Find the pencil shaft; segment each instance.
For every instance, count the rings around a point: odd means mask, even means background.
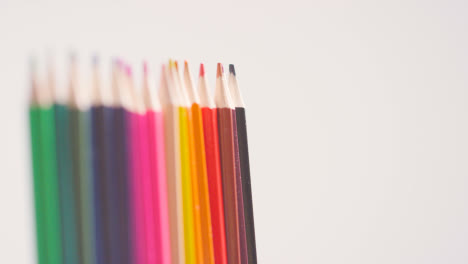
[[[142,204],[143,210],[142,214],[143,218],[142,224],[144,225],[144,238],[146,242],[146,255],[147,263],[156,263],[157,259],[156,249],[156,226],[153,196],[153,180],[154,175],[152,175],[150,149],[151,143],[149,139],[148,112],[143,114],[138,114],[139,124],[140,140],[141,182],[141,187],[140,191],[142,199]]]
[[[129,158],[129,154],[127,151],[128,147],[127,122],[127,111],[122,107],[114,107],[114,123],[113,130],[115,142],[113,142],[115,146],[114,151],[115,178],[114,180],[118,182],[117,187],[118,188],[117,192],[119,204],[119,236],[121,240],[120,243],[120,256],[122,264],[128,264],[132,263],[131,242],[130,199],[129,197],[130,193],[129,170],[128,166]]]
[[[103,107],[103,114],[104,134],[103,138],[104,142],[104,151],[103,155],[105,172],[104,176],[105,192],[106,197],[105,200],[107,217],[106,229],[107,237],[110,263],[120,264],[125,260],[122,255],[124,249],[123,245],[123,239],[121,236],[121,228],[122,224],[121,211],[122,205],[121,196],[119,190],[121,189],[117,169],[117,163],[118,147],[119,143],[116,138],[115,119],[115,107]]]
[[[194,133],[193,114],[190,108],[186,108],[187,110],[187,134],[188,138],[189,158],[189,163],[190,171],[189,173],[191,181],[192,199],[193,225],[195,252],[195,263],[203,263],[204,256],[201,224],[201,210],[200,191],[198,179],[199,176],[197,166]]]
[[[141,151],[140,124],[140,120],[138,114],[128,111],[127,112],[129,144],[129,151],[130,155],[129,164],[130,173],[129,177],[130,181],[131,191],[130,197],[131,211],[132,216],[131,221],[132,230],[133,260],[135,264],[146,263],[146,245],[143,206],[142,185],[141,178],[142,174]]]
[[[226,229],[227,253],[228,263],[240,263],[240,252],[238,216],[236,181],[234,144],[233,125],[234,119],[233,121],[232,109],[228,108],[218,108],[218,124],[220,151],[222,173],[224,202]]]
[[[235,162],[236,184],[236,193],[238,208],[238,224],[239,234],[240,244],[239,242],[240,250],[241,264],[248,264],[247,248],[246,235],[245,230],[244,207],[243,197],[242,182],[242,177],[240,165],[238,136],[237,131],[236,114],[235,110],[232,110],[233,122],[234,147],[235,157]]]
[[[44,208],[46,224],[47,254],[47,264],[57,264],[62,263],[63,259],[60,212],[59,195],[59,185],[57,175],[55,136],[55,119],[54,110],[52,106],[45,108],[41,108],[40,115],[40,127],[41,141],[42,169],[44,184]]]
[[[212,236],[212,232],[211,217],[208,184],[207,173],[205,149],[203,124],[201,108],[200,108],[199,104],[193,104],[191,108],[192,121],[193,149],[193,163],[196,170],[195,179],[197,182],[199,205],[200,224],[202,255],[200,259],[201,263],[214,263],[213,241]]]
[[[155,251],[157,259],[156,263],[167,264],[171,264],[170,241],[169,213],[168,200],[168,195],[166,175],[166,160],[165,153],[164,130],[163,114],[159,111],[149,111],[147,115],[149,148],[151,159],[151,171],[153,175],[152,179],[155,225],[155,236],[156,238]]]
[[[70,137],[70,114],[67,106],[59,104],[55,104],[56,132],[57,162],[58,168],[57,166],[58,177],[60,186],[59,199],[60,203],[61,215],[63,226],[62,235],[63,233],[63,250],[64,264],[76,264],[81,263],[79,252],[78,225],[77,216],[77,205],[75,189],[75,184],[73,178],[73,173]]]
[[[180,150],[181,168],[183,196],[183,207],[184,231],[186,262],[188,264],[193,264],[197,263],[196,260],[195,235],[195,222],[194,218],[192,176],[191,168],[190,151],[189,132],[188,113],[187,109],[183,107],[179,107],[180,127]]]
[[[254,222],[252,195],[250,172],[250,167],[248,147],[247,132],[246,121],[245,108],[241,107],[236,107],[236,116],[239,147],[239,153],[241,169],[242,179],[242,187],[243,193],[245,225],[246,233],[246,238],[248,254],[248,264],[256,264],[257,262],[256,244]]]
[[[33,177],[35,207],[36,227],[36,240],[38,264],[47,264],[47,247],[45,210],[44,187],[45,184],[42,171],[41,148],[40,121],[40,108],[35,106],[31,106],[29,111],[31,144]]]
[[[217,264],[227,264],[226,241],[226,234],[224,213],[223,190],[221,172],[218,131],[217,110],[212,108],[202,107],[205,146],[206,158],[209,192],[211,216],[215,262]]]
[[[168,195],[170,232],[170,242],[171,256],[173,263],[180,264],[185,264],[185,244],[183,208],[181,164],[180,157],[180,125],[179,108],[171,105],[166,105],[163,109],[164,131],[166,159],[166,168]]]
[[[101,106],[93,106],[91,109],[91,116],[92,164],[93,192],[94,224],[94,234],[95,256],[97,264],[104,264],[109,263],[109,259],[107,247],[107,232],[105,227],[107,222],[106,218],[107,214],[105,178],[106,173],[105,169],[104,122],[104,108]]]
[[[81,260],[86,264],[95,262],[94,242],[95,240],[94,205],[93,199],[94,195],[93,189],[94,187],[92,169],[92,160],[91,117],[91,112],[88,110],[70,109],[71,121],[71,127],[73,155],[73,162],[75,190],[78,210],[77,211],[79,229],[80,249]]]

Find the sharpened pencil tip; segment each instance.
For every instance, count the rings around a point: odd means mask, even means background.
[[[233,64],[229,64],[229,72],[235,76],[236,76],[235,68]]]
[[[200,77],[204,77],[205,73],[204,65],[202,62],[200,65],[199,75]]]
[[[144,61],[143,64],[143,71],[146,76],[148,73],[148,65],[146,61]]]
[[[176,61],[174,61],[174,66],[177,71],[179,70],[178,66],[178,62]]]
[[[223,67],[221,63],[218,63],[217,66],[217,77],[221,77],[222,76],[224,71]]]

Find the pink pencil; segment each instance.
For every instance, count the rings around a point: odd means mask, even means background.
[[[143,176],[145,172],[143,159],[144,151],[141,134],[141,122],[142,118],[138,111],[138,98],[131,79],[131,69],[127,65],[126,70],[126,81],[124,85],[126,88],[126,92],[123,96],[127,102],[126,107],[127,111],[128,133],[130,157],[129,163],[130,165],[130,182],[132,191],[130,205],[131,205],[133,233],[132,239],[133,249],[133,259],[135,264],[147,264],[147,246],[146,239],[144,203],[143,182]]]
[[[164,135],[164,126],[162,113],[160,104],[155,91],[150,89],[148,84],[145,81],[145,95],[146,113],[148,137],[148,147],[150,151],[151,176],[153,192],[153,200],[155,221],[153,234],[155,238],[155,253],[158,261],[149,263],[167,264],[171,263],[170,239],[169,226],[169,215],[166,170]],[[146,64],[145,66],[145,74],[147,71]]]

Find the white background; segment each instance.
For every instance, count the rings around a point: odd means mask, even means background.
[[[194,69],[199,62],[206,62],[210,84],[214,84],[215,62],[236,63],[240,85],[247,105],[258,254],[260,264],[284,263],[361,264],[468,263],[468,36],[468,6],[466,1],[364,1],[271,1],[211,1],[127,3],[115,1],[95,3],[83,1],[73,3],[47,2],[24,4],[17,1],[0,2],[0,192],[0,263],[33,263],[35,255],[27,115],[28,72],[27,63],[30,53],[43,54],[49,48],[61,56],[74,49],[87,59],[95,52],[109,56],[119,55],[137,62],[145,57],[157,65],[170,57],[189,60]]]

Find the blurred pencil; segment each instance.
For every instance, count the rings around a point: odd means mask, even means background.
[[[193,165],[191,161],[191,130],[191,117],[188,109],[189,107],[188,99],[181,79],[179,75],[178,69],[175,63],[171,63],[169,67],[171,71],[174,87],[177,91],[177,98],[179,118],[179,125],[180,149],[181,171],[182,181],[183,213],[184,225],[185,247],[186,263],[188,264],[197,263],[197,245],[200,246],[201,241],[196,241],[196,234],[199,233],[199,220],[196,223],[194,207],[194,202],[198,205],[198,195],[194,195],[193,180],[193,173],[197,173],[193,169]]]
[[[57,168],[57,172],[59,183],[60,209],[63,228],[63,264],[74,264],[81,263],[79,252],[79,231],[77,217],[77,195],[75,192],[76,188],[73,173],[73,166],[71,150],[70,114],[69,107],[57,97],[55,86],[54,70],[51,61],[49,61],[48,78],[48,85],[53,92],[54,96],[54,107],[56,127]]]
[[[215,105],[209,94],[205,76],[204,67],[202,63],[200,66],[199,81],[198,88],[200,96],[200,103],[203,119],[204,138],[206,158],[210,205],[213,240],[214,258],[216,264],[227,264],[226,239],[226,234],[224,213],[223,190],[221,171],[219,145],[218,128],[217,113]]]
[[[39,114],[39,124],[41,147],[41,163],[43,187],[44,211],[45,219],[47,263],[55,264],[62,263],[63,259],[62,225],[60,213],[59,190],[59,185],[57,171],[57,164],[56,145],[55,140],[56,136],[55,131],[55,114],[53,104],[53,91],[49,85],[44,85],[41,94]]]
[[[31,90],[29,106],[30,143],[31,144],[33,180],[36,228],[36,246],[38,264],[45,264],[49,263],[47,253],[48,253],[47,242],[47,227],[45,197],[45,186],[46,184],[44,176],[42,160],[42,153],[41,146],[42,142],[41,131],[41,123],[40,119],[42,103],[40,99],[41,91],[40,82],[38,76],[37,62],[32,57],[30,60],[30,68]]]
[[[159,91],[159,95],[163,112],[165,145],[166,153],[166,167],[168,186],[168,196],[170,229],[171,245],[171,255],[173,263],[180,264],[185,264],[185,253],[184,216],[182,191],[182,179],[180,155],[180,132],[179,111],[177,91],[174,86],[172,76],[171,69],[163,66],[161,75],[162,81],[162,86]]]
[[[156,260],[150,263],[171,264],[170,238],[168,195],[166,172],[166,166],[163,115],[159,99],[155,91],[148,85],[148,70],[145,64],[144,91],[145,93],[146,115],[148,127],[148,146],[149,150],[152,180],[151,184],[153,200],[154,224],[154,231],[147,233],[155,237],[155,246],[154,253]],[[164,76],[161,76],[161,86],[164,86]]]

